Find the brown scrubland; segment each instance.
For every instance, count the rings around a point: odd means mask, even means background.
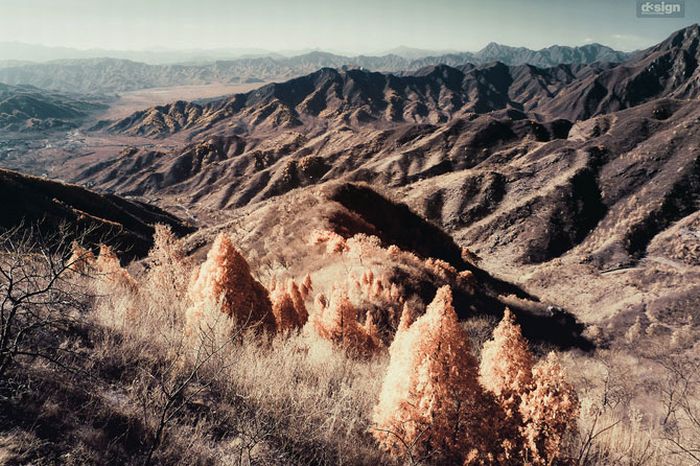
[[[481,315],[460,322],[449,282],[439,287],[426,308],[405,293],[400,284],[372,269],[367,258],[383,247],[376,237],[360,234],[346,238],[330,231],[314,231],[307,246],[321,249],[326,259],[345,269],[344,279],[323,277],[312,270],[299,276],[272,276],[266,286],[227,232],[219,233],[203,261],[195,260],[167,226],[157,225],[150,255],[137,266],[123,267],[114,251],[103,244],[97,254],[78,242],[48,249],[15,231],[2,237],[2,336],[0,340],[0,462],[4,464],[406,464],[417,465],[690,464],[697,459],[698,436],[697,362],[661,347],[667,341],[640,325],[628,335],[632,345],[645,340],[648,350],[641,365],[628,354],[600,347],[593,355],[576,350],[562,352],[524,338],[515,314],[507,309],[500,322]],[[422,263],[446,279],[470,282],[472,274],[435,259],[423,259],[394,245],[387,248],[388,256]],[[683,349],[694,340],[680,333],[667,336],[669,347]],[[647,384],[642,397],[630,385],[640,380]],[[640,402],[653,407],[642,411]]]

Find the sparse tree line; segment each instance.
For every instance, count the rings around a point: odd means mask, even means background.
[[[21,344],[25,335],[42,328],[42,332],[69,315],[56,310],[80,307],[70,293],[76,289],[56,286],[61,281],[77,280],[86,286],[105,319],[146,336],[145,317],[174,331],[159,334],[172,355],[170,366],[147,374],[154,382],[144,389],[144,408],[152,428],[143,464],[153,464],[174,420],[200,395],[216,383],[208,375],[234,363],[224,356],[240,340],[251,337],[261,345],[274,345],[273,341],[303,334],[309,352],[315,344],[326,344],[358,362],[386,358],[381,385],[367,428],[378,449],[399,464],[473,464],[520,465],[585,464],[572,456],[569,446],[576,433],[581,404],[554,352],[537,362],[513,315],[508,309],[477,357],[453,306],[451,286],[443,285],[421,315],[399,285],[367,268],[360,276],[350,275],[348,283],[322,287],[323,277],[273,278],[267,287],[254,277],[251,268],[228,234],[218,234],[202,265],[192,264],[180,242],[165,225],[156,227],[153,249],[144,261],[146,272],[135,277],[122,267],[116,254],[103,244],[97,254],[74,241],[70,254],[39,253],[30,263],[25,258],[31,244],[13,249],[13,241],[4,243],[0,348],[0,380],[15,358],[33,354]],[[348,240],[326,230],[312,234],[311,244],[321,246],[329,257],[355,254],[361,260],[367,249],[378,245],[376,238],[359,235]],[[250,465],[254,448],[273,434],[265,429],[246,450],[239,446],[239,464],[243,464],[244,449]],[[452,266],[433,259],[423,261],[441,274]],[[680,400],[669,408],[670,416],[690,408]],[[392,246],[389,253],[421,260]],[[366,303],[384,305],[384,314]],[[469,272],[461,272],[458,279],[469,281]]]
[[[204,263],[194,269],[188,284],[185,332],[191,336],[198,335],[222,314],[230,317],[230,329],[252,328],[261,333],[285,333],[300,330],[332,343],[353,357],[370,358],[382,352],[388,352],[390,361],[377,405],[372,416],[371,430],[379,446],[395,457],[414,464],[554,464],[562,455],[564,442],[575,426],[579,406],[575,391],[564,379],[563,371],[554,353],[537,364],[511,312],[507,311],[494,336],[484,347],[481,366],[472,354],[468,339],[457,318],[449,286],[441,287],[423,316],[416,316],[395,285],[376,277],[369,269],[355,283],[358,292],[369,298],[382,297],[401,305],[398,327],[388,346],[370,312],[363,313],[352,301],[346,288],[338,286],[328,299],[322,292],[315,295],[311,312],[306,308],[314,287],[309,274],[298,284],[292,279],[270,285],[271,293],[252,276],[250,267],[227,234],[220,234],[215,240]],[[76,244],[73,261],[83,273],[93,268],[95,275],[117,287],[128,288],[138,286],[111,251],[103,246],[96,258]],[[153,257],[159,263],[185,260],[165,226],[159,227]],[[328,254],[343,254],[353,246],[332,232],[317,232],[314,242],[326,244]]]

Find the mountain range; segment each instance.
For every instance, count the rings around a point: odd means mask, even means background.
[[[400,76],[366,71],[323,69],[309,75],[203,105],[181,102],[142,111],[120,121],[102,122],[94,129],[106,132],[162,138],[175,134],[192,141],[177,151],[130,148],[115,157],[86,168],[76,179],[126,194],[176,198],[195,209],[235,209],[273,199],[300,188],[342,180],[380,185],[408,199],[413,207],[475,250],[504,254],[518,263],[543,263],[569,253],[601,268],[623,266],[643,256],[651,240],[675,222],[697,211],[700,200],[700,154],[694,144],[698,139],[700,80],[700,29],[695,25],[620,64],[565,65],[544,69],[528,65],[436,66]]]
[[[190,139],[204,135],[253,135],[281,129],[303,128],[307,134],[328,128],[342,129],[343,125],[359,128],[368,127],[378,128],[405,123],[438,125],[454,119],[472,120],[479,115],[490,114],[518,121],[528,119],[538,122],[566,120],[570,123],[630,107],[661,97],[691,99],[699,96],[697,53],[694,48],[698,38],[698,27],[693,27],[678,33],[662,43],[620,64],[596,63],[589,65],[560,65],[549,68],[540,68],[530,65],[507,65],[499,62],[479,66],[470,64],[456,67],[446,65],[428,66],[412,73],[386,74],[361,69],[343,70],[324,68],[308,75],[281,83],[273,83],[252,91],[201,104],[182,101],[137,112],[121,120],[100,122],[95,129],[124,134],[163,137],[184,131]]]
[[[273,55],[216,61],[212,63],[170,64],[155,65],[115,58],[64,59],[40,63],[9,65],[0,68],[0,81],[9,84],[30,84],[41,88],[84,93],[115,93],[147,88],[212,83],[239,83],[261,81],[280,81],[307,74],[324,67],[360,69],[395,73],[416,71],[427,66],[442,64],[453,66],[461,66],[467,64],[483,64],[499,61],[509,65],[529,64],[540,67],[549,67],[561,64],[590,64],[596,62],[621,62],[630,55],[599,44],[590,44],[579,47],[554,46],[535,51],[526,48],[505,46],[493,43],[478,52],[454,53],[427,57],[412,53],[405,57],[394,54],[379,56],[361,56],[349,57],[317,51],[291,57]]]
[[[619,64],[605,63],[566,65],[544,68],[528,65],[509,65],[499,62],[482,65],[469,64],[458,67],[443,64],[425,67],[411,73],[387,74],[360,69],[342,70],[327,68],[281,83],[273,83],[247,93],[199,104],[181,101],[144,110],[117,122],[102,122],[95,128],[120,133],[161,137],[186,130],[191,132],[190,138],[200,134],[249,134],[267,129],[318,126],[339,128],[343,125],[359,126],[404,123],[439,124],[457,118],[471,119],[476,115],[498,112],[514,120],[530,119],[540,122],[559,120],[577,121],[631,107],[659,97],[691,99],[699,95],[696,43],[698,34],[697,26],[677,33],[662,43]]]
[[[389,74],[356,68],[322,68],[284,82],[268,84],[253,91],[203,103],[180,101],[139,111],[124,119],[98,122],[90,133],[98,140],[133,141],[133,146],[80,153],[57,175],[130,203],[150,202],[162,209],[183,212],[200,230],[188,240],[191,251],[203,251],[218,231],[237,231],[239,246],[262,264],[301,264],[310,228],[329,229],[345,237],[358,233],[373,234],[387,247],[393,243],[420,257],[434,257],[460,268],[464,265],[456,250],[487,270],[497,270],[501,288],[491,292],[490,310],[497,314],[507,305],[523,313],[533,307],[549,321],[559,319],[534,297],[557,303],[614,328],[629,326],[630,316],[639,315],[639,299],[650,312],[672,315],[700,300],[695,270],[700,261],[700,244],[694,232],[700,224],[700,107],[700,28],[695,25],[674,33],[666,40],[619,63],[560,64],[550,67],[500,63],[427,66]],[[568,317],[555,333],[580,336],[581,327]],[[41,193],[44,204],[58,195]],[[691,274],[680,283],[674,273]],[[624,278],[638,277],[633,287]],[[663,272],[648,264],[663,264]]]

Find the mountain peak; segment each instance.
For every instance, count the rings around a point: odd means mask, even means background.
[[[670,35],[668,39],[661,44],[667,43],[670,45],[677,46],[682,45],[683,42],[694,39],[700,37],[700,26],[696,23],[689,26],[679,30]]]
[[[513,49],[513,47],[508,46],[491,41],[487,45],[477,52],[479,55],[497,53],[507,50]]]
[[[648,56],[659,52],[664,53],[681,50],[696,51],[700,42],[700,27],[697,23],[674,32],[666,39],[662,42],[643,51],[639,52],[642,56]],[[697,55],[697,51],[692,54]]]

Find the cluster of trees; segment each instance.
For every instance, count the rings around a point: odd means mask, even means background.
[[[470,347],[468,336],[458,320],[449,286],[441,287],[423,315],[419,316],[405,301],[396,285],[384,283],[368,271],[356,282],[367,296],[380,296],[400,303],[402,310],[395,332],[388,345],[387,329],[380,330],[372,313],[353,304],[346,289],[336,287],[329,299],[321,293],[317,294],[312,310],[306,309],[313,290],[312,278],[307,275],[299,284],[291,279],[271,285],[269,291],[253,277],[250,267],[227,234],[219,234],[205,260],[191,275],[184,298],[189,302],[185,328],[192,333],[210,315],[227,315],[236,326],[250,326],[267,333],[286,333],[299,330],[331,342],[353,356],[368,357],[388,352],[390,359],[377,406],[374,411],[372,432],[381,447],[394,456],[415,464],[553,464],[560,458],[566,438],[575,428],[579,407],[575,390],[565,380],[563,370],[554,352],[537,363],[512,313],[507,309],[491,340],[484,344],[479,362]],[[97,257],[76,245],[73,263],[76,271],[96,270],[100,280],[126,287],[133,286],[133,278],[122,268],[113,252],[104,246]],[[184,255],[166,227],[158,227],[155,250],[149,258],[156,264],[174,261],[184,271]],[[349,246],[342,238],[328,234],[318,241],[325,243],[329,253],[345,252]],[[170,286],[179,277],[162,277],[160,286]]]
[[[413,322],[410,315],[403,316],[395,337],[389,349],[390,361],[379,402],[374,414],[375,436],[381,445],[393,455],[407,458],[414,464],[428,462],[440,464],[553,464],[562,454],[565,436],[574,431],[579,407],[575,391],[564,379],[563,371],[554,353],[539,363],[535,363],[512,313],[507,310],[492,339],[485,343],[480,366],[474,357],[466,334],[458,321],[449,287],[445,286],[439,290],[424,314]]]

